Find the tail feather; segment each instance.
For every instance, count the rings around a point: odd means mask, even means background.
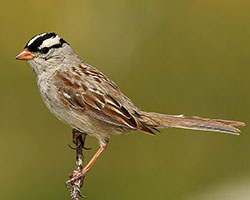
[[[245,123],[243,122],[234,121],[228,120],[214,119],[202,118],[195,116],[172,115],[168,115],[156,113],[148,112],[143,112],[141,113],[142,119],[142,123],[146,126],[153,128],[171,127],[189,129],[208,131],[222,132],[237,135],[239,135],[240,131],[237,127],[240,126],[245,126]]]

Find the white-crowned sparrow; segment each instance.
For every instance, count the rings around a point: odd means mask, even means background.
[[[141,111],[123,94],[113,81],[109,79],[102,73],[79,58],[70,45],[64,40],[54,33],[45,33],[34,36],[29,41],[22,52],[15,57],[19,60],[27,60],[35,72],[37,84],[43,99],[50,111],[61,120],[69,125],[74,129],[82,133],[86,133],[97,138],[100,144],[100,148],[78,177],[85,175],[99,155],[103,152],[111,135],[120,135],[136,130],[153,135],[153,130],[158,130],[156,128],[171,127],[209,131],[214,131],[228,133],[237,135],[240,131],[235,127],[240,126],[244,126],[243,122],[215,119],[207,119],[193,116],[189,117],[181,115],[168,115]]]

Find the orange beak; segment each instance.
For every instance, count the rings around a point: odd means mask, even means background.
[[[15,59],[20,60],[26,60],[24,61],[29,60],[33,60],[36,56],[31,53],[28,49],[29,48],[26,48],[18,54],[15,58]]]

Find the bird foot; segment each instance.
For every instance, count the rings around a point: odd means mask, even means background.
[[[65,182],[66,187],[71,193],[71,199],[77,199],[74,197],[79,197],[86,198],[86,196],[81,195],[81,193],[80,189],[83,185],[84,179],[86,175],[87,172],[83,171],[84,170],[78,171],[80,170],[74,170],[73,172],[69,174],[69,178],[71,178]]]
[[[83,184],[83,180],[86,175],[86,172],[84,171],[74,170],[73,172],[69,174],[69,178],[70,178],[67,182],[66,180],[66,185],[70,185],[69,184],[73,185],[76,181],[81,180]]]

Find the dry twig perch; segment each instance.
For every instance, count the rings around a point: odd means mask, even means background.
[[[71,199],[73,200],[77,200],[80,198],[78,197],[87,198],[84,196],[82,196],[80,190],[83,184],[84,178],[83,176],[83,178],[72,181],[70,181],[74,174],[81,172],[83,168],[84,157],[82,151],[82,149],[90,149],[84,147],[85,139],[87,135],[78,131],[75,129],[74,128],[72,132],[73,136],[73,142],[76,146],[75,148],[70,146],[70,147],[76,151],[76,166],[74,171],[69,175],[70,179],[70,180],[65,183],[67,188],[68,188],[71,193]],[[71,184],[71,188],[70,186]]]

